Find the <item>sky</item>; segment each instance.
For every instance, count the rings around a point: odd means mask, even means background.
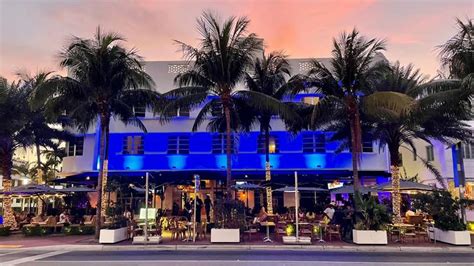
[[[0,0],[0,75],[11,79],[15,78],[15,73],[26,72],[33,74],[39,71],[60,71],[58,54],[73,36],[84,38],[91,38],[99,24],[103,30],[118,32],[127,39],[125,46],[138,49],[140,55],[149,61],[182,59],[182,55],[172,40],[178,40],[197,45],[199,36],[196,27],[196,20],[206,9],[215,12],[222,18],[230,16],[247,16],[251,20],[250,31],[265,39],[266,51],[283,51],[292,58],[308,58],[329,57],[332,49],[332,38],[339,36],[344,31],[349,31],[355,27],[365,36],[375,38],[386,39],[387,43],[386,57],[391,61],[399,61],[403,64],[413,63],[426,74],[434,76],[439,68],[436,46],[445,42],[456,33],[455,18],[472,18],[474,13],[474,0],[333,0],[260,0],[250,1],[214,0],[208,1],[192,0]]]

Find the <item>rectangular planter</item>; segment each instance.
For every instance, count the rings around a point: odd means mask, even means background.
[[[102,229],[100,230],[100,234],[99,243],[117,243],[124,240],[128,239],[128,230],[127,226],[122,228],[116,229]]]
[[[433,241],[436,237],[436,241],[447,243],[454,245],[470,245],[471,243],[470,231],[449,231],[451,230],[446,231],[436,228],[435,227],[433,232],[429,232],[429,236]]]
[[[353,242],[356,244],[363,244],[382,245],[386,245],[388,242],[387,236],[387,232],[384,230],[377,231],[369,230],[353,230]]]
[[[212,228],[211,231],[211,243],[239,243],[240,241],[240,229],[220,229]]]

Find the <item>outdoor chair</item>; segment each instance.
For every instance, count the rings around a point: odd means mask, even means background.
[[[407,219],[407,223],[410,224],[417,225],[421,225],[423,222],[424,217],[421,215],[416,215],[412,216],[408,216]]]
[[[313,237],[312,236],[312,224],[301,224],[303,225],[299,225],[300,235],[305,236]]]
[[[85,215],[84,218],[84,225],[94,226],[96,222],[96,216],[94,215]]]
[[[422,224],[415,226],[415,232],[417,236],[424,240],[429,241],[428,228],[425,224]]]
[[[328,225],[326,229],[326,237],[329,238],[329,241],[332,241],[332,236],[336,236],[340,239],[338,240],[342,240],[341,232],[340,227],[340,225],[336,225],[333,224],[329,225]]]
[[[397,241],[400,236],[400,229],[396,228],[392,227],[394,226],[389,226],[388,231],[389,239],[392,243],[393,241],[394,236]]]
[[[246,230],[244,231],[244,235],[247,234],[248,236],[249,241],[253,240],[252,239],[252,234],[257,234],[258,232],[258,228],[257,224],[253,224],[252,222],[248,222],[246,226]]]
[[[286,229],[287,223],[282,221],[276,224],[276,233],[279,238],[283,239],[283,236],[287,235],[286,234]]]
[[[413,244],[414,243],[417,237],[416,230],[415,232],[415,227],[411,228],[407,228],[403,230],[402,229],[401,238],[403,242],[406,242],[407,239],[412,239]]]
[[[196,238],[199,239],[206,239],[206,222],[203,222],[196,224]]]

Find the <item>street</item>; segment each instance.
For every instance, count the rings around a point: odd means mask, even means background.
[[[455,265],[474,265],[474,253],[459,253],[453,252],[445,253],[392,252],[376,252],[330,251],[284,250],[200,250],[164,251],[151,250],[121,251],[65,251],[9,251],[0,252],[0,259],[1,265],[80,265],[157,265],[190,265],[194,266],[209,265],[224,265],[228,266],[255,265],[263,266],[272,265],[329,265],[333,266],[342,265],[442,265],[446,264]]]

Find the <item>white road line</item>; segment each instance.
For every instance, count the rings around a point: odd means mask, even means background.
[[[68,261],[54,260],[43,260],[39,262],[42,263],[59,265],[71,263],[81,263],[106,264],[110,265],[115,263],[120,264],[126,263],[131,265],[136,264],[163,263],[178,263],[177,265],[187,264],[202,265],[225,265],[223,264],[231,265],[252,263],[254,265],[260,264],[261,265],[269,265],[296,264],[305,264],[309,263],[314,264],[322,264],[327,265],[334,264],[338,265],[342,264],[359,265],[448,265],[472,265],[472,263],[464,262],[398,262],[394,261],[390,262],[380,262],[366,261],[362,262],[340,261],[293,261],[289,260],[273,261],[249,260],[198,260],[200,261],[192,260],[89,260]]]
[[[19,250],[21,251],[16,251],[4,253],[0,254],[0,257],[3,256],[14,254],[24,252],[24,250]]]
[[[1,264],[0,265],[8,266],[15,265],[28,262],[34,261],[40,259],[48,258],[49,257],[58,255],[66,253],[71,251],[66,251],[63,250],[59,251],[55,251],[42,254],[23,258],[14,260]]]

